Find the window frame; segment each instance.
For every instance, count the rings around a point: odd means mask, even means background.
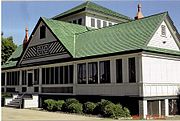
[[[136,73],[138,73],[136,72],[136,58],[135,57],[130,57],[130,58],[128,58],[128,77],[129,77],[129,83],[136,83],[137,80],[136,80]],[[131,64],[134,64],[134,65],[131,65]],[[132,69],[134,70],[132,71]],[[133,72],[134,71],[134,72]]]

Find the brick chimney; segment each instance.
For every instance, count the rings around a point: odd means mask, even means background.
[[[25,37],[23,43],[23,51],[25,49],[28,43],[28,28],[26,26],[25,33]]]
[[[140,19],[144,17],[141,11],[141,7],[142,7],[140,3],[138,5],[138,11],[135,17],[136,20]]]

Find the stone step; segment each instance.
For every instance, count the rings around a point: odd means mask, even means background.
[[[4,106],[9,107],[19,108],[21,106],[19,105],[13,104],[9,104]]]

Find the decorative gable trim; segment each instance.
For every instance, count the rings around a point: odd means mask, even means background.
[[[65,47],[60,41],[57,37],[52,31],[51,29],[41,17],[40,18],[37,23],[31,35],[30,36],[27,46],[23,52],[22,53],[18,62],[16,66],[20,67],[23,60],[34,59],[36,59],[43,56],[43,57],[47,56],[51,56],[53,55],[56,54],[60,55],[65,54],[70,56],[70,58],[74,57],[72,55]],[[37,29],[41,22],[43,23],[54,37],[57,41],[56,42],[48,43],[47,43],[40,45],[29,47],[30,42],[31,44],[32,38],[32,37],[35,33]],[[36,53],[38,52],[38,48],[43,48],[41,47],[45,48],[43,47],[50,49],[46,54],[46,52],[45,50],[43,54],[41,53],[42,54],[38,53],[40,54]],[[52,49],[53,46],[55,46],[57,47]],[[49,54],[53,54],[51,55]]]

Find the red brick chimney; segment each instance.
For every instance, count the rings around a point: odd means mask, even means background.
[[[26,47],[28,42],[28,28],[26,26],[25,33],[25,37],[23,43],[23,51]]]
[[[144,17],[141,11],[141,7],[142,7],[140,3],[138,5],[138,11],[136,16],[135,17],[136,20],[140,19]]]

